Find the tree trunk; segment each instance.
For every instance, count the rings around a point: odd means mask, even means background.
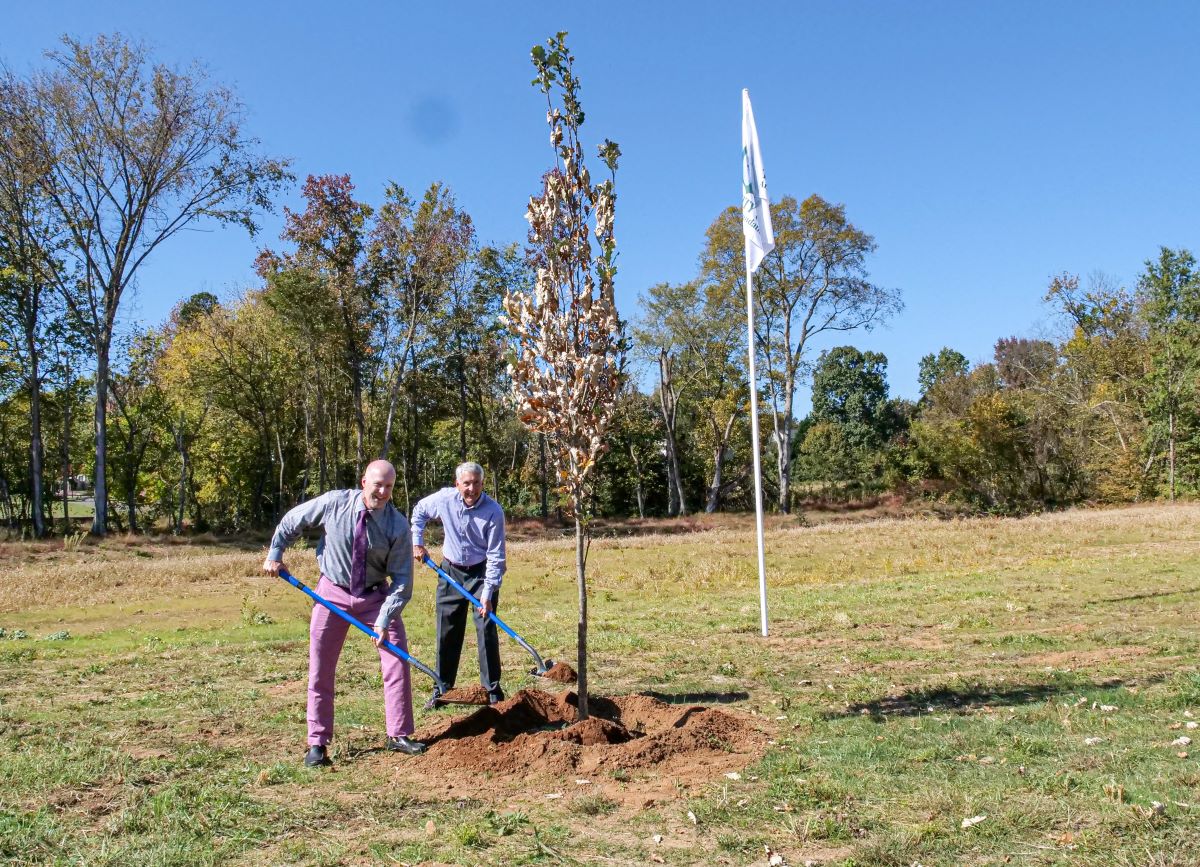
[[[723,444],[718,444],[714,449],[714,470],[705,509],[706,513],[711,514],[716,512],[719,506],[723,472],[723,460],[725,449]]]
[[[129,532],[134,533],[139,532],[137,521],[136,508],[137,469],[138,463],[134,457],[135,450],[134,439],[134,429],[131,423],[125,451],[126,465],[124,476],[125,497],[128,514]]]
[[[42,440],[40,394],[40,380],[35,329],[26,327],[27,349],[30,368],[29,386],[31,419],[30,474],[32,509],[32,530],[35,538],[42,538],[46,531],[44,519],[42,482],[44,453]]]
[[[71,400],[71,378],[68,371],[63,388],[63,428],[61,444],[62,480],[63,478],[62,500],[64,523],[63,536],[72,533],[69,511],[69,497],[71,488],[70,461]]]
[[[645,518],[644,502],[643,477],[641,463],[637,456],[635,449],[631,442],[630,447],[630,456],[635,468],[635,491],[639,518]]]
[[[779,489],[779,495],[778,506],[782,514],[790,514],[790,470],[792,458],[791,449],[791,400],[785,403],[785,412],[774,412],[774,437],[777,453],[777,465]]]
[[[188,450],[183,432],[183,421],[181,420],[175,436],[176,447],[181,457],[181,471],[179,485],[177,519],[175,523],[175,535],[181,534],[183,530],[186,506],[187,492],[188,460]]]
[[[1169,485],[1169,498],[1170,502],[1174,503],[1176,494],[1175,477],[1176,464],[1175,457],[1175,413],[1171,411],[1168,417],[1169,426],[1168,431],[1168,463]]]
[[[587,595],[586,572],[586,549],[584,528],[578,513],[581,504],[576,504],[575,526],[576,530],[576,559],[578,586],[578,600],[579,614],[577,636],[577,669],[578,721],[589,719],[587,675]]]
[[[109,383],[109,356],[107,342],[100,342],[97,346],[97,361],[95,395],[95,449],[94,498],[94,515],[91,531],[95,536],[105,536],[108,530],[107,477],[107,452],[106,417]]]
[[[673,391],[672,360],[665,350],[660,349],[659,356],[660,378],[660,409],[664,422],[669,494],[668,515],[686,516],[688,512],[682,483],[676,436],[677,400]]]

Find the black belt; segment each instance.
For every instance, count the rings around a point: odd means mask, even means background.
[[[447,559],[445,562],[449,565],[462,572],[468,572],[472,569],[485,565],[487,561],[481,561],[475,564],[470,565],[466,565],[455,563]]]

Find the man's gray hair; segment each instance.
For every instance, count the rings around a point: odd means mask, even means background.
[[[484,476],[484,471],[482,467],[479,463],[472,461],[468,461],[460,464],[456,467],[455,476],[456,481],[465,475],[477,475],[482,483]]]

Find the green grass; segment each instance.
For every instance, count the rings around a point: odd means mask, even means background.
[[[763,863],[767,846],[793,864],[908,865],[1189,864],[1200,849],[1200,745],[1172,745],[1199,717],[1200,507],[1183,505],[1052,515],[1022,520],[899,521],[782,528],[767,535],[771,636],[759,637],[751,521],[694,534],[597,540],[591,558],[591,678],[594,691],[688,696],[758,720],[772,743],[734,779],[721,775],[689,785],[635,769],[569,779],[508,780],[466,773],[419,778],[379,749],[383,734],[378,665],[366,640],[348,642],[340,668],[334,773],[302,768],[308,603],[300,593],[255,573],[262,554],[252,547],[88,540],[74,552],[55,542],[0,546],[0,861],[22,864],[526,864]],[[574,662],[575,613],[571,542],[513,542],[502,615],[547,657]],[[418,574],[417,595],[405,616],[413,652],[432,662],[432,574]],[[528,657],[510,641],[502,646],[507,692],[532,684]],[[296,552],[288,565],[311,585],[315,566],[309,551]],[[474,677],[473,648],[467,647],[460,684]]]

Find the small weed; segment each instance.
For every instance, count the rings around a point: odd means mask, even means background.
[[[455,827],[453,834],[455,840],[464,847],[476,849],[485,848],[490,845],[490,841],[480,824],[473,822],[468,822]]]
[[[570,811],[578,815],[591,816],[606,815],[613,812],[617,809],[617,804],[609,798],[599,794],[577,797],[571,801],[569,805]]]
[[[491,832],[497,836],[502,837],[512,835],[529,825],[530,819],[525,813],[518,811],[512,811],[498,814],[493,810],[489,810],[484,816]]]

